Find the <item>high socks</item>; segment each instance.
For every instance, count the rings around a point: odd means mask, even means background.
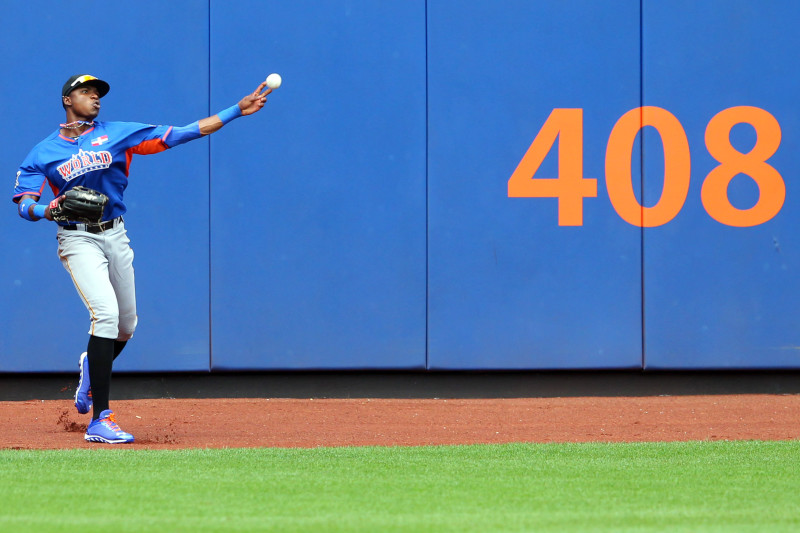
[[[89,375],[91,386],[93,409],[93,419],[97,419],[102,411],[109,409],[109,401],[112,366],[115,355],[115,340],[93,336],[90,337],[87,349],[87,354],[89,365]]]
[[[121,352],[125,347],[127,343],[127,341],[121,341],[115,340],[114,343],[114,355],[113,359],[115,360],[119,356]]]

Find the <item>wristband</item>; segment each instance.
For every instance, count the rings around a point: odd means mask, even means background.
[[[29,212],[30,205],[38,205],[34,200],[30,198],[25,199],[20,201],[18,205],[19,215],[29,221],[34,221],[39,219],[32,218]]]
[[[217,114],[218,118],[222,121],[223,125],[226,124],[236,118],[242,116],[242,111],[238,104],[238,103],[218,113]]]
[[[42,205],[38,203],[34,205],[33,210],[33,215],[39,218],[39,219],[44,218],[45,218],[45,214],[47,207],[48,206]]]

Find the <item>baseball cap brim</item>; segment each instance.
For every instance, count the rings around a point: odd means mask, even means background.
[[[104,97],[110,90],[110,85],[106,82],[94,76],[86,74],[81,75],[75,75],[69,78],[62,88],[62,97],[67,96],[74,90],[82,86],[89,85],[97,88],[100,98]]]

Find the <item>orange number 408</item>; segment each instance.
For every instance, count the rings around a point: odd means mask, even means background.
[[[617,121],[609,137],[605,164],[606,184],[613,207],[623,220],[637,227],[656,227],[671,221],[681,210],[688,195],[691,169],[689,144],[684,129],[676,117],[662,108],[646,106],[628,111]],[[710,120],[705,133],[705,143],[710,155],[719,163],[706,177],[701,188],[701,200],[709,215],[722,224],[739,227],[755,226],[772,219],[782,208],[786,193],[784,180],[778,171],[765,162],[778,150],[781,139],[780,125],[770,113],[758,107],[741,106],[724,109]],[[554,109],[508,181],[508,197],[558,198],[558,223],[562,226],[581,226],[583,222],[583,198],[597,197],[597,180],[583,177],[583,109]],[[659,201],[651,207],[642,206],[637,199],[633,187],[631,163],[632,151],[637,136],[644,126],[654,127],[661,137],[664,153],[664,185]],[[760,198],[750,209],[739,209],[733,206],[728,197],[728,185],[737,174],[748,175],[758,186]],[[730,133],[734,125],[748,123],[756,130],[757,141],[749,152],[743,153],[731,146]],[[534,178],[535,173],[558,139],[558,177],[553,179]]]

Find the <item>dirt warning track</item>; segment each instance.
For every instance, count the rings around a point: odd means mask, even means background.
[[[526,442],[600,442],[718,440],[788,440],[800,437],[800,394],[744,394],[738,395],[469,399],[153,399],[112,401],[119,425],[136,437],[136,442],[126,447],[152,449],[243,447],[306,447],[374,445],[383,446],[402,446]],[[65,400],[0,401],[0,448],[47,449],[107,447],[82,440],[90,415],[78,415],[71,401]]]

